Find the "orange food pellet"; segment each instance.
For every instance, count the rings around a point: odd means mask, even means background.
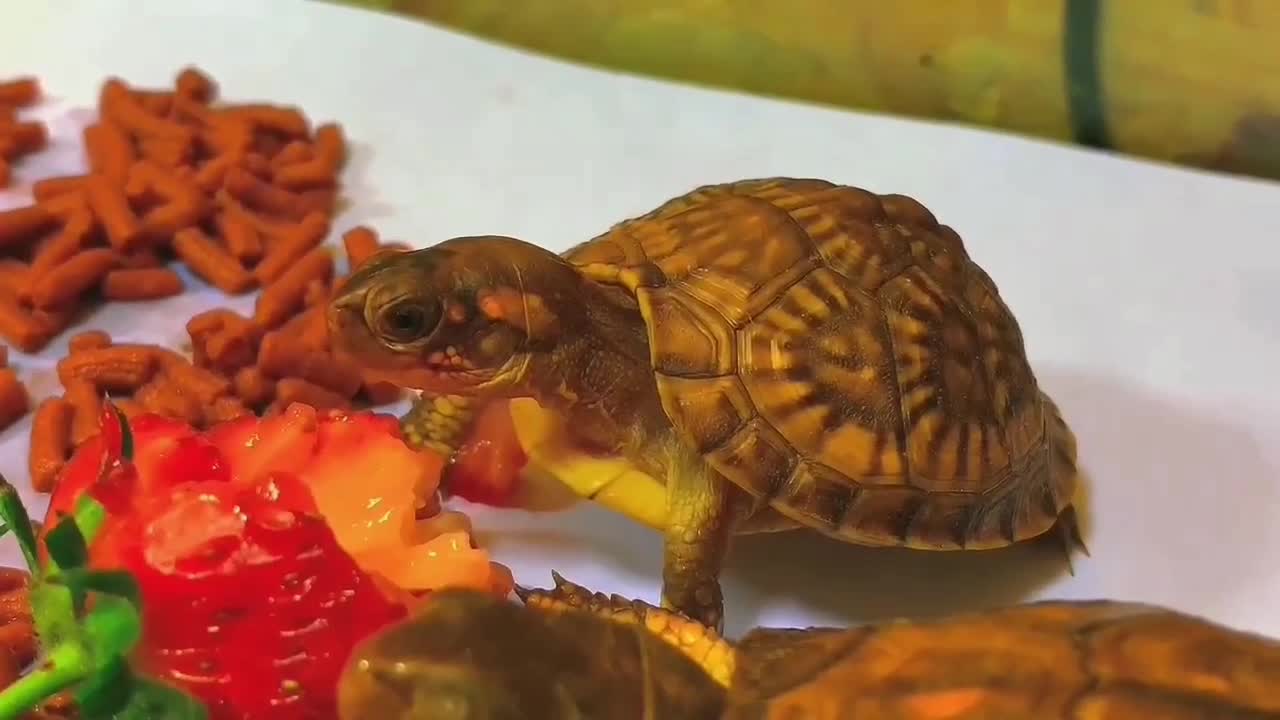
[[[240,294],[253,288],[255,278],[232,256],[198,228],[191,227],[178,232],[173,239],[174,250],[191,271],[219,289],[229,294]]]
[[[157,370],[158,360],[157,347],[124,344],[84,350],[64,357],[57,364],[57,374],[64,387],[77,381],[86,381],[93,384],[99,391],[132,392],[150,380]]]
[[[128,136],[120,126],[105,118],[96,123],[86,126],[82,133],[85,150],[91,172],[107,177],[117,184],[123,184],[136,157],[136,153]]]
[[[225,396],[217,398],[205,411],[205,422],[210,425],[228,421],[251,414],[252,412],[239,397]]]
[[[232,384],[229,379],[208,369],[194,365],[176,352],[165,350],[159,353],[159,364],[164,374],[175,386],[202,403],[212,403],[216,398],[231,392]]]
[[[33,77],[21,77],[14,79],[0,82],[0,105],[8,105],[18,107],[30,105],[34,103],[40,98],[41,92],[39,81]]]
[[[113,269],[119,265],[120,259],[118,254],[106,248],[96,248],[78,253],[34,281],[31,291],[31,302],[34,307],[40,309],[60,309],[70,307],[84,293],[99,283]]]
[[[59,316],[39,313],[19,304],[16,298],[0,295],[0,335],[12,345],[25,352],[37,352],[45,347],[48,343],[62,328]]]
[[[260,369],[250,365],[238,371],[232,379],[236,394],[248,405],[254,407],[262,407],[273,400],[275,393],[275,387],[272,381],[264,375]]]
[[[40,205],[33,205],[0,212],[0,248],[5,248],[34,240],[37,234],[51,227],[57,220]]]
[[[8,428],[27,413],[30,407],[30,400],[25,386],[19,379],[16,372],[11,368],[0,368],[0,430]]]
[[[216,98],[218,90],[216,83],[206,74],[197,68],[193,67],[186,67],[181,70],[175,80],[175,91],[178,96],[201,103],[208,103]]]
[[[224,209],[216,215],[215,221],[219,232],[224,243],[232,255],[242,262],[255,262],[262,257],[263,249],[263,243],[260,232],[246,218],[231,211]]]
[[[41,402],[32,421],[28,462],[32,485],[37,492],[50,492],[70,453],[72,440],[73,406],[62,397],[51,397]]]
[[[309,284],[314,281],[327,282],[332,276],[334,268],[332,258],[327,249],[320,247],[309,252],[285,270],[276,280],[265,287],[259,297],[255,306],[254,322],[264,329],[276,327],[304,306],[305,295]]]
[[[279,378],[294,376],[300,378],[350,399],[358,392],[362,384],[359,368],[349,362],[337,358],[326,352],[317,352],[298,345],[287,335],[278,332],[266,334],[261,344],[258,357],[258,366],[266,374]]]
[[[80,175],[76,176],[49,177],[36,181],[32,186],[32,193],[37,202],[70,192],[82,192],[85,187],[87,176]]]
[[[184,283],[177,273],[167,268],[138,268],[136,269],[119,269],[108,272],[102,281],[102,292],[107,299],[118,301],[148,301],[178,295],[184,290]]]
[[[60,231],[35,251],[30,268],[30,277],[33,281],[43,277],[67,262],[81,251],[94,227],[92,217],[85,211],[68,218]]]
[[[187,393],[175,382],[163,376],[158,376],[137,389],[133,394],[133,399],[149,411],[195,426],[200,424],[204,413],[199,401]]]
[[[93,174],[86,180],[85,189],[87,200],[95,216],[105,229],[110,242],[117,250],[126,251],[131,248],[138,239],[141,229],[140,221],[129,205],[122,186],[103,174]]]
[[[73,446],[78,446],[84,441],[97,434],[102,403],[102,395],[93,384],[83,380],[77,380],[66,385],[63,397],[73,410],[70,435]]]
[[[312,212],[301,221],[278,237],[274,245],[253,271],[261,285],[269,285],[286,272],[290,266],[323,242],[330,229],[330,220],[322,213]]]
[[[357,226],[347,231],[343,236],[343,242],[348,262],[349,269],[353,271],[361,266],[373,255],[379,250],[379,237],[372,229],[365,226]]]
[[[112,345],[112,339],[110,334],[102,330],[89,330],[77,334],[70,339],[68,345],[69,353],[73,354],[81,351],[91,349],[102,348]]]

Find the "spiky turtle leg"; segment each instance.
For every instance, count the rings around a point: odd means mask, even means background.
[[[441,454],[447,461],[441,476],[440,485],[442,495],[448,497],[449,477],[455,455],[470,429],[475,412],[475,399],[458,395],[432,394],[424,392],[413,403],[412,407],[400,420],[401,430],[407,444],[417,449],[429,449]]]
[[[716,631],[683,615],[637,600],[591,591],[566,579],[553,570],[554,588],[548,589],[516,587],[516,593],[527,607],[542,612],[587,612],[624,625],[640,626],[659,637],[694,661],[718,683],[727,688],[734,672],[735,653],[733,647]]]

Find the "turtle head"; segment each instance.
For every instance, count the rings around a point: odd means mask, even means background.
[[[408,618],[384,628],[355,646],[341,675],[338,690],[339,717],[345,720],[548,720],[555,718],[608,718],[631,717],[686,718],[720,717],[725,691],[676,648],[656,636],[638,635],[635,626],[573,608],[539,610],[507,601],[490,592],[464,589],[441,589]]]
[[[521,696],[526,687],[503,665],[495,662],[494,652],[514,653],[518,657],[532,659],[537,651],[523,646],[521,640],[536,618],[488,593],[466,590],[442,590],[411,618],[392,625],[364,640],[353,651],[340,678],[338,690],[339,716],[345,720],[384,718],[388,720],[519,720],[526,717]],[[487,632],[489,622],[511,631],[499,638]]]
[[[533,357],[554,351],[565,329],[587,323],[581,295],[582,279],[575,269],[553,252],[514,238],[495,236],[458,237],[421,250],[378,254],[350,275],[327,309],[333,351],[358,363],[371,379],[388,381],[400,386],[441,393],[516,395],[525,383]]]

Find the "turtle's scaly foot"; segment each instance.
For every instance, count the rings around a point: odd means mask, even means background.
[[[663,609],[692,619],[719,632],[723,626],[724,616],[722,591],[718,581],[713,580],[697,583],[695,577],[695,584],[687,585],[671,581],[665,583],[661,604]],[[682,572],[680,579],[684,579]]]
[[[515,592],[528,608],[545,612],[587,612],[622,624],[639,625],[678,649],[701,666],[715,681],[727,687],[733,674],[735,658],[733,648],[714,630],[678,613],[657,607],[643,601],[591,591],[566,579],[557,572],[552,571],[554,586],[551,590],[516,586]]]
[[[667,468],[667,512],[664,541],[662,607],[678,612],[720,632],[724,621],[724,601],[719,579],[728,551],[733,524],[742,515],[746,494],[732,491],[732,484],[709,469],[701,456],[682,442],[671,447],[671,460]]]

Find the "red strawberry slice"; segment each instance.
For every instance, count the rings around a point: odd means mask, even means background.
[[[134,464],[142,478],[170,482],[200,474],[201,470],[196,467],[202,460],[180,451],[179,446],[183,440],[195,437],[196,431],[188,425],[155,414],[146,414],[133,419],[130,424],[134,448]],[[47,519],[60,517],[72,511],[81,494],[99,479],[107,457],[102,433],[83,442],[61,473],[55,490],[51,498]],[[211,458],[205,457],[203,461],[208,462]]]
[[[210,704],[212,719],[332,718],[337,674],[355,642],[404,614],[417,593],[447,584],[487,588],[504,595],[512,586],[510,574],[471,543],[467,529],[438,535],[425,532],[431,520],[416,521],[417,507],[437,491],[440,458],[412,450],[402,442],[396,418],[370,413],[322,412],[297,404],[270,419],[246,418],[226,423],[202,434],[183,424],[155,416],[137,417],[132,424],[134,463],[119,462],[121,442],[114,413],[106,415],[102,434],[79,448],[62,475],[45,523],[71,510],[86,491],[108,507],[108,518],[90,547],[90,567],[128,570],[136,575],[143,597],[144,638],[136,652],[146,671],[175,682]]]
[[[509,402],[497,401],[486,405],[476,417],[474,427],[465,444],[458,450],[449,473],[449,492],[471,502],[501,507],[515,505],[520,479],[520,473],[528,460],[519,442],[509,409]]]
[[[308,494],[301,481],[288,473],[275,473],[260,486],[243,487],[225,482],[196,483],[171,490],[166,503],[152,505],[153,512],[130,517],[130,528],[141,541],[130,546],[121,560],[136,574],[144,593],[144,635],[137,659],[143,668],[186,689],[208,703],[212,720],[334,718],[334,690],[342,665],[355,642],[404,615],[404,607],[389,600],[341,548],[322,517],[292,509],[297,499]]]
[[[235,481],[244,484],[251,484],[269,473],[282,470],[293,471],[309,460],[314,450],[318,420],[316,410],[302,404],[294,404],[278,415],[263,419],[247,416],[218,426],[209,431],[207,435],[210,441],[219,448],[232,467]]]

